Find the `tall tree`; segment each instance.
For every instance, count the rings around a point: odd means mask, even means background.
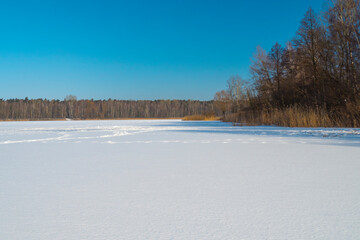
[[[274,104],[278,106],[284,106],[284,101],[282,88],[282,84],[284,76],[285,67],[284,60],[285,49],[278,43],[276,43],[271,49],[269,53],[268,58],[270,69],[270,78],[271,78],[274,85],[273,91],[274,91],[273,95],[274,99]]]
[[[360,60],[360,4],[359,0],[338,0],[336,1],[332,0],[330,8],[327,15],[327,19],[329,26],[329,34],[334,54],[332,74],[333,74],[335,79],[339,82],[339,89],[342,89],[341,96],[344,103],[355,100],[359,94],[360,86],[359,78]]]
[[[313,10],[309,8],[301,22],[301,25],[297,32],[297,34],[293,41],[293,43],[297,50],[297,62],[300,79],[304,93],[304,97],[306,97],[309,105],[316,105],[325,104],[323,100],[325,98],[321,95],[325,92],[320,90],[320,89],[325,86],[325,80],[322,75],[323,71],[321,63],[322,53],[325,46],[326,38],[325,32],[320,24],[317,16]]]
[[[252,60],[252,64],[250,68],[251,75],[255,85],[255,88],[261,103],[261,105],[270,106],[273,99],[274,85],[271,78],[270,71],[271,65],[267,54],[265,50],[258,45],[256,52],[253,56]]]

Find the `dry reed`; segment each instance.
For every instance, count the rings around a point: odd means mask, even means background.
[[[181,119],[184,121],[211,121],[220,120],[220,118],[213,115],[188,115],[190,116],[186,116]]]
[[[244,111],[234,114],[229,114],[223,119],[224,121],[237,123],[243,125],[272,125],[290,127],[360,127],[360,109],[351,106],[345,111],[328,112],[321,109],[315,109],[294,106],[283,109],[275,109],[256,111],[250,110]]]

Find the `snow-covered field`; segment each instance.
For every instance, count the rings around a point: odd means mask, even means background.
[[[52,122],[0,122],[0,239],[9,240],[50,240],[64,239],[68,240],[155,239],[360,239],[360,129],[302,129],[271,127],[235,127],[221,122],[185,122],[174,120],[154,121],[74,121]]]

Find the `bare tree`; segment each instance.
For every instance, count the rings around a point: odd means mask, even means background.
[[[232,101],[230,95],[228,91],[223,90],[218,92],[217,92],[214,97],[214,103],[215,107],[221,111],[223,117],[225,117],[227,112],[230,110],[232,103]]]
[[[232,111],[235,112],[239,111],[244,105],[247,99],[247,93],[248,83],[238,75],[236,75],[230,77],[227,82],[227,91],[230,98],[232,102]]]

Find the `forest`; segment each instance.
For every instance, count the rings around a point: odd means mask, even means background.
[[[296,127],[316,127],[321,126],[328,127],[332,126],[339,127],[360,127],[360,5],[359,0],[335,0],[326,2],[328,8],[320,14],[315,13],[311,8],[306,12],[294,37],[283,46],[276,42],[268,52],[259,46],[253,56],[250,70],[251,80],[244,80],[238,76],[234,76],[229,79],[227,89],[216,93],[214,100],[215,104],[222,113],[224,120],[249,124],[257,124],[276,125]]]
[[[39,120],[62,119],[68,118],[71,119],[106,119],[129,118],[181,118],[187,115],[195,115],[207,113],[210,114],[215,114],[214,111],[213,101],[177,100],[156,100],[152,101],[142,100],[137,101],[123,100],[77,100],[75,96],[69,95],[63,100],[31,99],[14,99],[4,100],[0,99],[0,120]]]

